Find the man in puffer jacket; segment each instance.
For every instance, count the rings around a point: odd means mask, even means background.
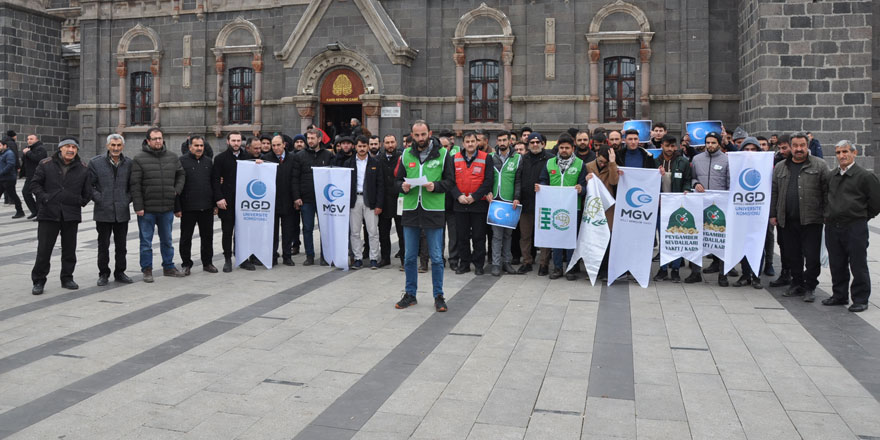
[[[140,153],[133,158],[131,177],[131,192],[134,210],[137,215],[140,234],[140,264],[144,277],[144,282],[153,283],[152,264],[152,241],[154,229],[158,227],[164,276],[181,277],[185,275],[175,267],[173,260],[174,254],[172,235],[173,212],[176,196],[182,192],[185,181],[185,173],[176,154],[165,149],[163,132],[157,128],[151,128],[148,132]]]

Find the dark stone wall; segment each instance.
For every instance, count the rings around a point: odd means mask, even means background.
[[[45,14],[33,12],[7,5],[0,5],[0,128],[4,132],[11,129],[20,134],[19,141],[28,133],[37,133],[45,144],[51,148],[61,137],[70,134],[68,127],[68,81],[67,66],[61,55],[61,20]]]

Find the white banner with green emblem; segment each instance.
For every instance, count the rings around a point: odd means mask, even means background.
[[[614,225],[609,256],[608,279],[609,285],[628,270],[643,288],[647,288],[650,278],[651,264],[657,219],[661,175],[657,169],[650,169],[619,167],[623,173],[620,177],[617,193],[618,199],[615,206]]]
[[[727,211],[728,191],[716,191],[712,190],[703,192],[703,256],[713,255],[723,260],[727,231]]]
[[[703,193],[662,193],[661,197],[660,214],[660,264],[663,265],[682,257],[698,265],[702,265],[703,250],[702,243],[703,221]]]
[[[599,269],[612,234],[608,226],[605,212],[615,204],[615,200],[598,178],[594,177],[587,181],[583,216],[578,234],[577,245],[573,254],[566,272],[572,269],[579,260],[583,259],[590,281],[594,286]]]
[[[573,187],[557,187],[541,185],[536,195],[535,218],[535,246],[559,249],[574,249],[577,237],[577,190]]]

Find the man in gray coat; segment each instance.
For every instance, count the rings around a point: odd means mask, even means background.
[[[132,279],[124,273],[127,267],[126,256],[126,246],[130,209],[131,197],[129,189],[132,161],[123,155],[124,139],[120,134],[112,134],[107,137],[107,152],[92,159],[88,165],[92,199],[95,205],[93,214],[98,234],[98,256],[97,261],[99,272],[97,286],[105,286],[108,282],[110,273],[109,260],[109,249],[111,233],[114,239],[115,255],[115,268],[113,272],[116,281],[122,283],[132,283]]]
[[[131,193],[140,233],[140,264],[144,277],[144,282],[150,283],[154,281],[152,271],[152,242],[154,229],[158,228],[164,276],[183,277],[183,273],[176,268],[173,261],[174,253],[172,238],[173,213],[176,196],[182,192],[185,181],[185,172],[176,154],[165,149],[163,132],[158,128],[149,129],[141,151],[133,159],[131,178]]]

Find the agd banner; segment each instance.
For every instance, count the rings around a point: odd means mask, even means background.
[[[722,191],[708,190],[703,193],[703,256],[713,255],[723,260],[727,231],[727,215],[728,191]]]
[[[238,206],[228,208],[235,209],[235,221],[234,232],[236,265],[239,265],[252,255],[256,256],[267,268],[272,268],[273,252],[273,233],[274,229],[276,180],[277,163],[265,162],[260,164],[250,161],[237,161],[236,202]]]
[[[728,152],[730,183],[729,196],[728,231],[725,249],[724,268],[725,274],[745,256],[752,268],[761,268],[761,260],[769,217],[774,152]]]
[[[591,282],[594,286],[597,275],[611,236],[610,230],[608,226],[605,211],[614,206],[615,200],[598,178],[594,177],[587,181],[583,215],[577,239],[577,243],[566,272],[572,269],[582,258]]]
[[[536,195],[535,218],[535,246],[560,249],[574,249],[577,237],[577,190],[573,187],[558,187],[542,185]]]
[[[660,212],[660,264],[663,265],[682,257],[698,265],[702,265],[703,248],[702,243],[703,221],[703,193],[662,193],[661,197]]]
[[[609,285],[621,275],[628,270],[644,289],[649,283],[655,229],[657,224],[657,213],[661,175],[657,169],[648,169],[620,167],[623,172],[620,178],[617,192],[618,198],[615,209],[615,215],[609,259],[608,280]]]
[[[351,172],[350,168],[313,167],[314,184],[318,218],[323,256],[328,263],[344,270],[348,270],[349,225]]]

